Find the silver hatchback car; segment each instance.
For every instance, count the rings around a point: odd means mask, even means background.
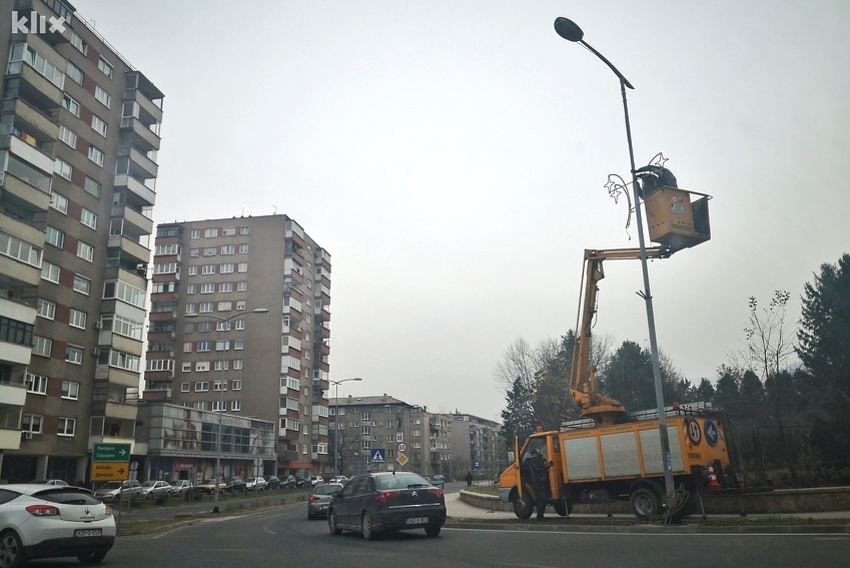
[[[320,517],[326,517],[328,506],[334,496],[342,490],[343,486],[341,483],[328,483],[326,484],[319,484],[314,487],[308,499],[307,517],[309,521]]]

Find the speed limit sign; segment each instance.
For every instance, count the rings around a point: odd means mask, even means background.
[[[407,448],[406,444],[402,442],[397,445],[397,448],[398,452],[402,453],[406,452]]]

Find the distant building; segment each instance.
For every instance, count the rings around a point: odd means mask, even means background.
[[[12,482],[57,477],[70,483],[88,479],[87,471],[93,443],[127,443],[134,447],[147,292],[147,270],[157,170],[156,160],[164,94],[140,71],[132,66],[104,39],[75,14],[72,4],[62,0],[0,0],[0,59],[3,63],[0,108],[0,479]]]
[[[452,416],[452,445],[454,458],[453,465],[453,475],[456,479],[466,475],[467,471],[471,471],[477,475],[485,475],[489,478],[494,477],[499,470],[503,461],[498,454],[500,425],[496,422],[468,414],[463,414],[456,411]]]
[[[262,452],[257,467],[262,475],[307,475],[320,473],[328,462],[328,389],[330,322],[330,254],[305,233],[296,221],[283,214],[169,223],[158,225],[152,269],[151,307],[144,395],[145,402],[167,402],[207,413],[223,413],[225,440],[229,424],[249,417],[277,425],[270,443],[272,453]],[[157,468],[172,472],[185,461],[151,445],[149,458],[157,460]],[[243,456],[229,450],[225,444],[221,474],[227,477],[242,467]],[[208,470],[217,456],[206,447],[192,457],[195,470]]]

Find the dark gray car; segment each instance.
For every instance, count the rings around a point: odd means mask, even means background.
[[[307,517],[309,521],[319,517],[326,517],[328,506],[332,499],[342,488],[342,484],[337,483],[317,484],[308,498],[308,502]]]

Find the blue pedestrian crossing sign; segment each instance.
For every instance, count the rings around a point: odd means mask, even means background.
[[[370,463],[375,464],[381,464],[385,463],[386,459],[385,453],[385,449],[375,449],[371,450],[370,457]]]

